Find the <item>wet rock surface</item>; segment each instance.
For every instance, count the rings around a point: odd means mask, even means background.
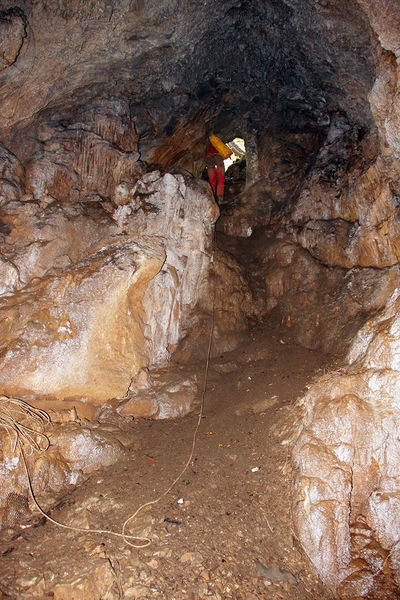
[[[10,323],[2,338],[3,357],[0,377],[5,394],[29,397],[48,397],[61,400],[65,398],[79,402],[102,402],[117,395],[123,395],[145,360],[141,354],[143,343],[143,325],[135,315],[130,316],[130,304],[140,303],[148,283],[161,269],[165,256],[163,248],[156,244],[138,244],[115,246],[75,265],[58,276],[35,280],[18,293],[3,299],[1,309],[3,321]]]
[[[301,433],[293,451],[297,474],[293,506],[296,531],[303,545],[324,581],[344,598],[365,597],[396,598],[399,592],[398,570],[400,534],[398,516],[398,410],[399,363],[397,330],[399,326],[398,320],[399,295],[397,290],[384,310],[366,323],[356,336],[348,353],[347,366],[341,371],[329,372],[313,385],[302,401],[304,414]]]
[[[216,314],[216,328],[221,330],[222,345],[232,327],[238,331],[246,328],[246,308],[237,289],[247,288],[234,261],[219,254],[214,264],[219,278],[207,285],[212,249],[212,229],[218,210],[206,186],[187,175],[153,172],[144,174],[135,184],[125,184],[124,204],[119,201],[118,206],[88,203],[78,204],[38,201],[28,198],[3,202],[3,261],[4,281],[0,310],[4,326],[1,333],[2,358],[0,368],[0,378],[4,393],[32,400],[75,402],[85,412],[84,402],[101,404],[114,397],[126,395],[143,368],[165,364],[181,340],[194,325],[192,314],[198,304],[207,325],[212,307],[209,302],[210,285],[223,286],[224,292],[218,292],[221,318]],[[224,294],[229,287],[232,291],[228,301]],[[184,405],[188,411],[191,405],[188,400]]]

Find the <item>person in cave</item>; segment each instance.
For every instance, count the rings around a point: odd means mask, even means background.
[[[223,158],[216,148],[210,143],[206,146],[205,153],[205,158],[208,175],[211,187],[218,203],[220,204],[223,200],[225,176],[224,163]]]

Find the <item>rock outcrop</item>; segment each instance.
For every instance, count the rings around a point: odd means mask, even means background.
[[[252,273],[253,313],[258,317],[276,311],[282,324],[287,327],[287,333],[305,347],[314,349],[321,348],[329,352],[343,355],[358,330],[363,324],[367,316],[383,308],[398,284],[399,270],[397,265],[387,269],[327,267],[318,261],[296,243],[286,232],[256,231],[251,241],[251,261],[248,266]]]
[[[119,183],[117,204],[90,201],[75,203],[52,200],[46,194],[37,200],[28,196],[7,200],[4,196],[2,205],[3,237],[2,269],[4,274],[0,310],[2,319],[0,377],[3,392],[33,400],[37,398],[102,404],[110,398],[126,396],[143,368],[165,365],[180,342],[194,326],[193,311],[210,293],[209,273],[212,248],[212,229],[219,212],[206,185],[187,175],[152,172],[145,174],[134,183]],[[240,280],[239,271],[221,273],[223,262],[216,257],[215,268],[219,270],[220,281],[214,280],[213,285],[231,288],[230,309],[226,306],[215,324],[225,330],[225,344],[231,332],[247,327],[242,298],[233,290]],[[19,195],[18,163],[5,152],[4,173],[15,195]],[[209,315],[212,306],[206,301],[206,309],[201,309],[203,315]]]
[[[343,598],[367,597],[370,592],[376,597],[397,597],[400,587],[398,566],[400,558],[399,481],[399,415],[400,358],[398,342],[400,297],[398,289],[384,310],[360,329],[351,346],[345,366],[342,370],[325,374],[308,392],[302,400],[303,414],[300,434],[294,446],[293,454],[297,473],[294,492],[293,515],[297,535],[323,580]]]
[[[112,397],[125,395],[133,378],[149,359],[144,354],[144,327],[140,312],[143,296],[150,282],[160,270],[165,260],[165,252],[160,244],[139,242],[117,245],[97,253],[54,276],[46,276],[28,283],[21,291],[2,299],[0,310],[2,322],[7,325],[1,333],[2,359],[0,369],[0,384],[7,395],[33,399],[42,396],[86,402],[104,402]]]
[[[21,454],[15,436],[16,431],[0,430],[1,449],[0,474],[0,528],[16,526],[19,521],[27,518],[29,494],[24,460],[29,473],[31,485],[35,491],[35,495],[43,506],[51,505],[59,494],[72,486],[82,482],[90,473],[103,467],[112,465],[124,455],[124,446],[119,440],[121,432],[118,427],[112,428],[112,433],[104,427],[84,425],[76,421],[76,413],[72,412],[67,416],[73,420],[51,425],[46,432],[51,445],[48,449],[40,452],[34,451],[20,437],[19,440],[24,448],[24,459]],[[32,428],[30,432],[35,439],[34,431],[38,429],[37,423],[19,410],[19,423]],[[6,402],[2,396],[0,407],[2,411]],[[16,409],[14,416],[18,414]]]

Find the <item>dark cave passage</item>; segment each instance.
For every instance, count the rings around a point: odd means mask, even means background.
[[[207,407],[211,425],[200,436],[199,461],[205,463],[200,482],[184,510],[201,506],[207,486],[207,451],[211,452],[210,510],[200,514],[211,525],[200,558],[192,547],[180,556],[178,536],[165,555],[137,554],[129,576],[128,554],[113,555],[111,546],[86,549],[78,563],[95,554],[101,562],[74,585],[74,564],[67,583],[37,576],[21,578],[10,560],[2,597],[107,598],[253,598],[397,598],[399,589],[400,532],[399,509],[399,359],[398,332],[400,221],[399,7],[388,0],[225,0],[218,3],[170,0],[55,0],[10,2],[0,2],[0,440],[0,520],[10,543],[35,545],[35,527],[25,539],[17,524],[31,510],[21,457],[15,451],[16,422],[30,419],[29,409],[9,415],[12,397],[51,414],[49,451],[29,457],[34,486],[50,510],[68,490],[90,514],[97,470],[111,468],[104,475],[117,496],[132,485],[132,469],[151,482],[157,478],[150,468],[160,460],[159,484],[173,478],[174,446],[184,462],[180,434],[188,442],[199,401],[211,327],[213,332]],[[227,142],[244,139],[245,155],[226,170],[224,194],[210,188],[205,153],[210,133]],[[263,572],[247,576],[262,557],[276,565],[293,565],[296,581],[268,579]],[[266,558],[262,551],[272,534],[268,504],[278,516],[280,494],[286,502],[275,524],[283,542]],[[174,506],[151,515],[157,524],[181,521]],[[190,592],[185,589],[185,569],[197,572]],[[212,574],[217,555],[233,567],[219,566],[215,586]],[[225,527],[230,536],[224,551],[210,533],[222,539]],[[223,510],[223,503],[236,495],[239,506]],[[162,569],[163,586],[153,587],[156,569]],[[199,522],[192,521],[194,545],[200,538]],[[253,467],[260,470],[259,482],[251,492]],[[94,597],[93,588],[102,577],[108,582]],[[168,435],[155,455],[151,443]],[[247,553],[240,568],[236,559],[244,546]],[[275,494],[263,493],[270,476]],[[128,458],[134,447],[142,462]],[[180,563],[172,577],[169,560]],[[143,485],[143,502],[153,485]],[[121,500],[120,519],[129,508]],[[254,497],[263,510],[254,513]],[[233,513],[241,524],[231,526]]]

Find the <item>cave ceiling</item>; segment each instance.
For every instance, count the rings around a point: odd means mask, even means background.
[[[16,4],[2,1],[1,5],[0,36],[3,60],[0,64],[0,94],[2,101],[1,138],[13,150],[21,138],[17,135],[42,121],[60,125],[75,120],[84,108],[122,99],[129,104],[145,158],[151,149],[164,142],[183,123],[201,123],[205,132],[211,128],[225,136],[268,129],[300,131],[327,127],[332,112],[344,112],[351,121],[367,129],[372,123],[367,97],[374,79],[373,41],[367,19],[357,2],[332,0],[203,0],[128,0],[115,1],[53,0],[20,1]]]

